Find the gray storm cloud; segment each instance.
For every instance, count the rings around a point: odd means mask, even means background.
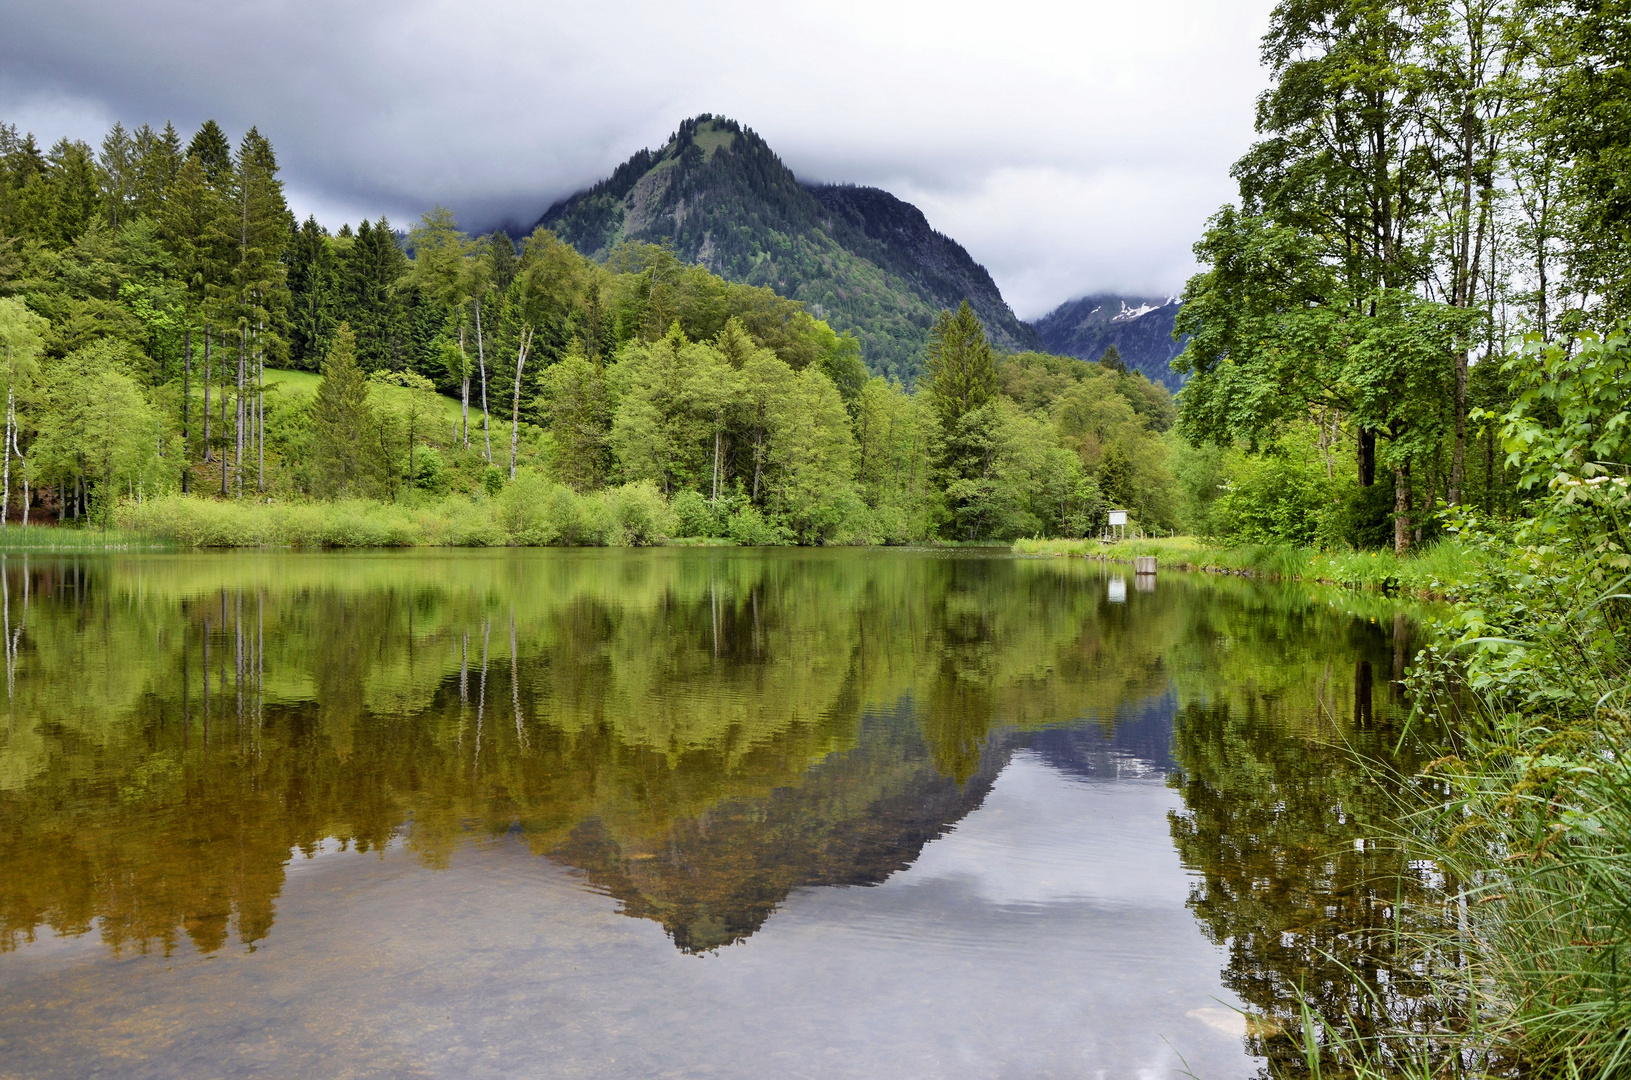
[[[728,115],[758,130],[802,179],[877,184],[914,203],[988,267],[1019,315],[1034,318],[1065,299],[1096,290],[1175,292],[1192,268],[1190,247],[1210,213],[1234,194],[1226,170],[1251,140],[1252,102],[1264,83],[1256,52],[1270,4],[1157,0],[1141,3],[896,4],[850,0],[775,9],[761,3],[345,3],[286,0],[252,4],[0,0],[0,117],[51,141],[63,134],[94,141],[116,119],[130,125],[172,119],[185,134],[211,116],[235,136],[254,124],[277,146],[293,207],[333,225],[367,215],[410,221],[436,203],[450,205],[467,225],[532,222],[552,201],[598,179],[635,150],[660,143],[682,118],[704,111]]]

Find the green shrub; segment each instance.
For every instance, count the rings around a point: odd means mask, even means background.
[[[674,535],[680,537],[718,537],[722,531],[720,517],[700,492],[689,489],[681,492],[672,500],[671,507],[676,522]]]
[[[521,544],[542,544],[551,542],[556,536],[546,505],[552,486],[528,469],[519,473],[514,481],[504,488],[496,498],[500,523],[513,542]]]
[[[545,500],[544,513],[553,542],[569,546],[600,546],[605,544],[610,528],[610,517],[604,500],[595,496],[584,496],[563,485],[552,485]]]
[[[497,505],[491,501],[475,502],[455,495],[419,512],[426,544],[438,546],[471,547],[504,546],[511,539],[498,520]]]
[[[1336,513],[1335,486],[1306,438],[1293,438],[1271,452],[1258,455],[1232,453],[1226,458],[1224,488],[1211,507],[1211,521],[1221,537],[1237,544],[1273,544],[1303,547],[1315,544],[1332,514]]]
[[[1395,492],[1391,483],[1383,480],[1368,487],[1356,487],[1344,503],[1340,529],[1342,540],[1356,548],[1367,549],[1391,548],[1394,541]]]
[[[776,519],[768,519],[755,507],[749,504],[736,509],[730,516],[727,529],[728,537],[741,546],[764,546],[785,545],[792,540],[792,531]]]
[[[445,494],[448,489],[449,478],[446,465],[442,455],[434,446],[421,446],[414,449],[412,487],[431,494]]]
[[[646,546],[664,543],[678,528],[675,514],[654,484],[649,481],[640,481],[603,492],[612,526],[611,535],[603,542],[629,546]]]
[[[899,508],[891,505],[884,505],[873,508],[862,507],[852,515],[848,523],[848,541],[856,544],[887,545],[908,543],[912,539],[910,521],[906,513]]]

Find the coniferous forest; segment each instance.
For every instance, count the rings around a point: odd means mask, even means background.
[[[870,374],[858,343],[767,288],[733,283],[678,260],[668,246],[625,243],[593,262],[543,228],[517,242],[503,233],[471,238],[440,208],[403,232],[384,219],[328,231],[313,219],[297,222],[284,202],[274,147],[252,128],[237,143],[211,121],[185,140],[173,127],[112,128],[99,149],[63,138],[44,151],[32,135],[0,130],[0,324],[7,398],[5,504],[8,523],[133,522],[170,531],[201,497],[243,504],[369,500],[461,517],[470,503],[486,505],[458,542],[647,542],[667,536],[728,538],[747,543],[891,542],[1092,535],[1109,505],[1126,506],[1152,531],[1178,525],[1168,461],[1175,411],[1167,391],[1117,364],[994,351],[968,304],[940,315],[915,389]]]

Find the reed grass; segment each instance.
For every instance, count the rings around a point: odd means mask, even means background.
[[[152,535],[137,529],[118,528],[98,529],[93,526],[81,527],[64,525],[31,523],[27,528],[16,523],[8,523],[7,527],[0,529],[0,552],[52,553],[142,551],[167,551],[176,549],[175,542],[165,537]]]
[[[1013,546],[1019,554],[1094,558],[1126,564],[1141,556],[1155,556],[1162,567],[1283,580],[1304,581],[1438,597],[1453,595],[1455,586],[1475,572],[1483,557],[1482,550],[1445,538],[1398,557],[1390,551],[1332,551],[1271,545],[1214,545],[1189,537],[1121,541],[1108,544],[1095,540],[1021,540]]]
[[[1437,768],[1451,794],[1429,835],[1428,852],[1450,879],[1464,884],[1456,899],[1463,911],[1454,941],[1467,960],[1453,976],[1491,1020],[1491,1043],[1506,1047],[1530,1077],[1605,1078],[1631,1076],[1631,700],[1631,670],[1625,642],[1626,581],[1595,597],[1554,593],[1533,599],[1542,633],[1525,642],[1467,639],[1462,644],[1510,654],[1468,668],[1480,685],[1455,712],[1456,748]]]
[[[385,503],[372,500],[342,500],[318,503],[228,501],[177,495],[121,505],[116,515],[124,532],[177,548],[232,548],[277,547],[308,549],[359,548],[535,546],[632,546],[666,542],[674,524],[665,500],[650,484],[631,484],[586,495],[540,481],[512,483],[498,498],[449,497],[417,503]]]
[[[1399,844],[1416,866],[1430,866],[1441,888],[1408,917],[1407,947],[1421,987],[1406,994],[1354,976],[1387,1022],[1358,1038],[1352,1017],[1319,1015],[1304,1004],[1297,1041],[1308,1075],[1315,1077],[1522,1077],[1526,1080],[1614,1080],[1631,1075],[1631,636],[1631,577],[1611,582],[1592,559],[1564,560],[1549,567],[1531,551],[1490,559],[1471,581],[1454,618],[1438,625],[1411,678],[1419,703],[1414,723],[1437,720],[1445,751],[1407,787],[1415,801],[1397,806],[1387,842]]]

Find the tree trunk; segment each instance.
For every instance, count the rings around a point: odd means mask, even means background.
[[[1464,474],[1467,410],[1467,393],[1469,358],[1468,351],[1464,348],[1456,355],[1454,377],[1454,437],[1451,466],[1447,492],[1447,504],[1452,507],[1460,505]]]
[[[465,450],[469,450],[469,399],[470,381],[468,369],[464,330],[461,324],[460,333],[461,370],[462,382],[461,396],[462,408],[463,442]]]
[[[490,433],[490,419],[487,392],[487,377],[485,371],[483,337],[481,328],[479,300],[473,300],[478,341],[478,362],[480,374],[482,399],[484,447],[487,464],[492,465]]]
[[[1537,328],[1543,341],[1549,341],[1548,313],[1548,287],[1547,230],[1549,199],[1549,191],[1542,194],[1540,202],[1540,221],[1537,228],[1536,249],[1536,263],[1538,282],[1537,309]]]
[[[1358,431],[1357,459],[1359,483],[1363,487],[1371,487],[1375,482],[1375,467],[1376,433],[1374,429],[1362,428]]]
[[[224,497],[229,496],[229,466],[230,456],[226,428],[226,406],[227,370],[224,361],[221,373],[221,414],[220,423],[222,431],[222,452],[220,456],[221,472],[221,481],[220,494]]]
[[[9,516],[9,486],[11,451],[13,443],[14,403],[14,388],[8,388],[8,402],[6,419],[3,478],[0,478],[0,529],[7,527]]]
[[[1325,420],[1326,410],[1322,408],[1316,424],[1318,433],[1317,446],[1326,467],[1328,483],[1334,480],[1334,467],[1332,452],[1336,436],[1337,424],[1333,421],[1328,432]]]
[[[235,412],[236,428],[235,434],[236,454],[236,470],[237,496],[242,499],[244,484],[244,460],[247,433],[246,366],[247,326],[240,329],[240,341],[238,351],[237,391]]]
[[[752,500],[756,503],[758,498],[763,454],[763,433],[756,433],[754,457],[754,472],[752,494]]]
[[[22,527],[27,528],[31,496],[29,477],[26,461],[18,445],[17,425],[13,424],[11,435],[11,448],[18,461],[23,481]]]
[[[520,382],[532,335],[531,327],[524,327],[518,351],[513,391],[512,410],[512,423],[509,478],[513,481],[516,475],[518,448],[518,425]]]
[[[220,456],[221,468],[221,494],[224,498],[229,495],[228,470],[230,459],[230,446],[228,442],[227,423],[227,397],[226,390],[230,383],[229,377],[228,358],[223,356],[220,374],[220,422],[222,445],[222,452]]]
[[[1410,528],[1411,524],[1410,503],[1411,486],[1409,464],[1403,464],[1395,467],[1394,473],[1395,485],[1395,503],[1394,507],[1395,523],[1395,554],[1402,554],[1410,547]]]
[[[204,427],[203,433],[204,451],[203,460],[207,463],[213,460],[211,441],[211,405],[210,392],[212,379],[211,336],[210,326],[206,323],[204,329],[204,361],[203,370],[204,378],[203,401]]]
[[[184,332],[184,361],[183,426],[183,467],[181,475],[181,488],[183,495],[189,492],[190,462],[190,383],[191,361],[191,329],[189,325]]]
[[[1441,469],[1436,459],[1428,464],[1428,480],[1423,512],[1415,524],[1415,540],[1419,545],[1423,540],[1426,521],[1430,519],[1435,511],[1436,493],[1436,487]]]
[[[257,351],[256,402],[255,408],[256,416],[256,445],[258,458],[257,487],[259,491],[265,491],[264,472],[264,439],[265,435],[264,420],[264,343],[261,344]]]

